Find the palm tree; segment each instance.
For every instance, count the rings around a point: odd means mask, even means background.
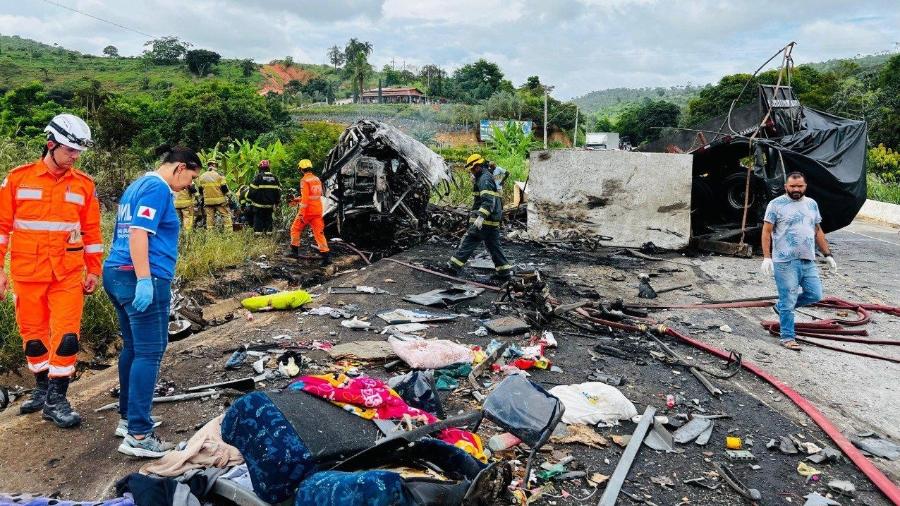
[[[347,62],[347,68],[349,72],[351,80],[357,86],[357,101],[360,101],[364,90],[364,82],[371,72],[371,65],[368,63],[365,52],[358,52],[351,61]]]

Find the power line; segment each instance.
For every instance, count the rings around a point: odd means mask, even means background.
[[[64,5],[52,0],[41,0],[46,3],[74,12],[111,25],[151,38],[155,38],[156,36],[123,25],[106,19],[101,18],[74,8]]]

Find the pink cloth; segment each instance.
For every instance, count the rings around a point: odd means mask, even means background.
[[[379,419],[396,420],[407,416],[423,419],[428,425],[439,420],[430,413],[410,406],[393,390],[379,380],[368,377],[351,378],[342,374],[315,376],[306,376],[296,380],[291,388],[299,388],[308,393],[328,400],[341,406],[359,416],[368,419]],[[437,437],[466,451],[485,464],[487,459],[480,437],[476,434],[457,428],[448,428],[441,431]]]
[[[473,363],[474,353],[470,348],[448,340],[428,339],[404,341],[396,338],[388,338],[395,353],[413,369],[438,369],[459,363]]]
[[[332,401],[350,405],[359,408],[358,415],[369,419],[374,418],[390,420],[403,418],[405,414],[414,417],[424,417],[429,424],[437,419],[428,412],[408,406],[401,397],[379,380],[369,377],[350,378],[343,375],[336,376],[328,375],[321,376],[306,376],[300,379],[303,384],[303,390],[313,395]]]

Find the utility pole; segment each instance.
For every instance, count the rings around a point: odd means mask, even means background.
[[[573,147],[577,147],[578,124],[579,115],[578,111],[578,107],[576,104],[575,109],[575,125],[573,139]]]
[[[543,85],[544,93],[544,122],[543,128],[544,136],[543,141],[544,149],[547,150],[548,148],[548,96],[549,92],[553,90],[554,86]]]
[[[544,100],[543,123],[543,146],[544,150],[548,150],[548,135],[547,131],[548,125],[548,88],[545,84],[544,89]]]

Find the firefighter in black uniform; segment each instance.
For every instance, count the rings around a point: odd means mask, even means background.
[[[481,155],[473,154],[467,158],[466,166],[472,173],[475,179],[473,192],[474,200],[470,220],[470,225],[457,250],[446,266],[453,275],[458,274],[459,270],[463,267],[478,245],[483,242],[493,261],[496,271],[493,277],[500,281],[508,281],[511,276],[511,267],[500,245],[500,224],[503,210],[501,194],[487,163]]]
[[[273,217],[274,207],[280,202],[281,190],[278,178],[269,171],[269,160],[262,160],[259,164],[259,172],[249,187],[247,198],[252,211],[253,228],[255,234],[271,233],[273,229]]]

